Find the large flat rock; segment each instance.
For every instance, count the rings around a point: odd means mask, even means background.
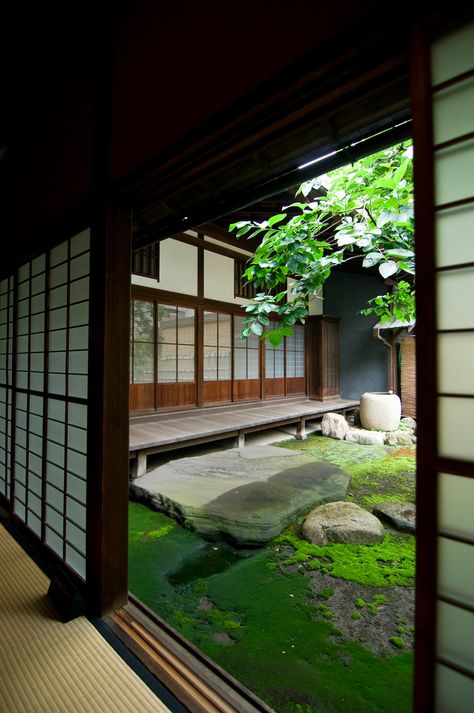
[[[345,498],[350,476],[331,463],[314,461],[311,457],[273,446],[258,446],[224,451],[172,461],[136,479],[130,486],[131,497],[173,517],[185,526],[212,540],[224,538],[241,545],[257,545],[273,538],[298,516],[325,502]]]

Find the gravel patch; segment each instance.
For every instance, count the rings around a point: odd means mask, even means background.
[[[414,638],[414,587],[379,588],[366,586],[346,580],[337,579],[328,574],[316,571],[305,575],[310,578],[310,587],[313,593],[307,600],[317,615],[331,622],[340,634],[331,637],[335,644],[345,640],[357,641],[375,654],[389,656],[412,649]]]

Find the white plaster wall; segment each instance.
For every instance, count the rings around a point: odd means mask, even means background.
[[[213,299],[235,304],[247,304],[248,300],[234,297],[234,259],[207,251],[204,252],[204,296],[208,299]]]
[[[323,288],[321,288],[317,296],[315,296],[310,300],[309,305],[309,313],[311,316],[316,315],[321,315],[324,313],[324,309]]]
[[[166,239],[160,243],[160,280],[136,275],[132,275],[132,284],[185,294],[197,296],[197,247],[171,239]]]

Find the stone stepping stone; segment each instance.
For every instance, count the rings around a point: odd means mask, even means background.
[[[414,504],[410,503],[382,502],[374,506],[373,511],[374,515],[387,522],[398,530],[407,532],[414,533],[416,528],[416,509]]]

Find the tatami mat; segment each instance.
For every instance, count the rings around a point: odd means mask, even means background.
[[[47,596],[49,580],[26,554],[0,524],[0,713],[169,713],[168,709],[118,655],[84,616],[65,624],[57,621],[53,607]]]

